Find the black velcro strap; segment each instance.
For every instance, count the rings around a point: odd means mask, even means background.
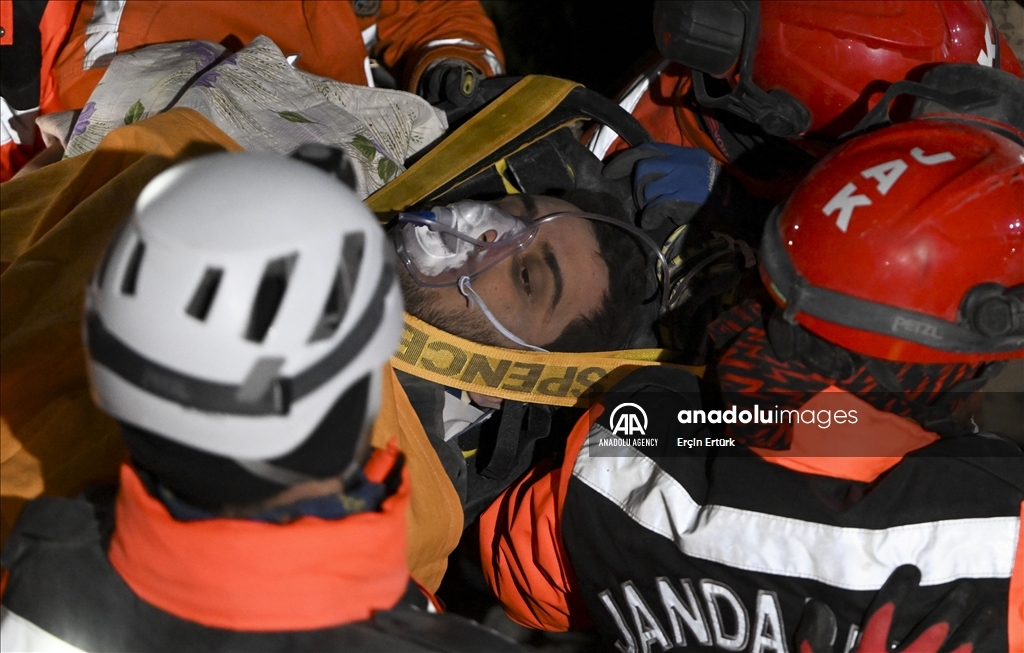
[[[487,467],[480,472],[481,476],[493,480],[503,480],[508,478],[510,474],[517,473],[523,469],[520,459],[532,455],[533,443],[550,435],[554,407],[548,405],[506,401],[503,408],[495,448]]]
[[[506,400],[503,405],[496,443],[490,460],[486,468],[479,473],[487,479],[498,480],[505,478],[515,465],[519,442],[521,429],[528,405],[523,402]]]

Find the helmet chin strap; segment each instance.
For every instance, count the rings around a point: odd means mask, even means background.
[[[458,288],[461,294],[466,297],[470,304],[471,309],[474,305],[478,305],[484,314],[490,322],[500,333],[513,342],[533,351],[543,353],[549,353],[545,349],[529,344],[514,334],[501,324],[489,309],[481,298],[472,287],[468,276],[462,276],[458,281]]]

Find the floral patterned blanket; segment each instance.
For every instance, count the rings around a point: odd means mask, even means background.
[[[261,36],[233,55],[220,45],[200,40],[148,46],[116,57],[83,109],[76,115],[64,115],[62,140],[67,158],[93,150],[110,131],[163,112],[172,107],[188,107],[198,111],[248,151],[286,153],[303,143],[315,142],[344,148],[356,164],[357,191],[364,198],[403,172],[403,161],[445,133],[447,122],[444,114],[417,96],[402,91],[356,86],[309,74],[296,69],[269,38]]]

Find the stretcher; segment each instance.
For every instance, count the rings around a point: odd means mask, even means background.
[[[96,482],[112,481],[125,454],[115,423],[96,408],[89,397],[80,332],[85,284],[106,244],[149,180],[175,163],[213,151],[239,151],[241,147],[195,110],[176,108],[110,132],[93,151],[55,163],[0,186],[0,434],[1,540],[9,533],[24,502],[41,494],[71,495]],[[616,186],[601,178],[599,161],[579,142],[577,125],[597,118],[635,145],[650,138],[640,125],[619,107],[575,83],[547,77],[528,77],[498,89],[495,97],[367,202],[382,216],[421,202],[502,195],[515,192],[546,193],[575,188],[599,189],[630,202],[628,180]],[[591,370],[579,385],[577,375],[589,365],[581,358],[565,393],[534,391],[516,398],[562,405],[578,402],[584,388],[613,372],[621,375],[640,365],[660,364],[665,351],[603,354],[604,375]],[[551,362],[565,379],[571,366],[562,359]],[[552,382],[537,387],[557,391],[563,384]],[[486,391],[487,375],[477,376]],[[502,364],[490,360],[489,371]]]

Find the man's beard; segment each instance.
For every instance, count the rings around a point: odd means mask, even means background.
[[[398,268],[398,275],[406,310],[410,314],[441,330],[462,338],[481,344],[500,347],[509,347],[478,308],[459,309],[455,311],[446,311],[440,308],[435,300],[435,289],[421,286],[412,278],[405,266],[400,264]]]

